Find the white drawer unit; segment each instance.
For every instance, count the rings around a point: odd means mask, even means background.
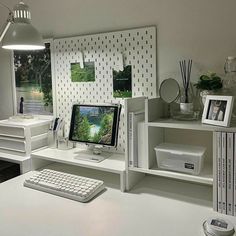
[[[17,120],[13,120],[9,119],[0,121],[0,152],[16,155],[23,156],[30,156],[31,151],[42,147],[47,145],[47,135],[51,121],[50,119],[46,119],[34,118],[35,119]]]

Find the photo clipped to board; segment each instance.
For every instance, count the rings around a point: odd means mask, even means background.
[[[204,107],[202,118],[202,123],[214,125],[223,126],[227,127],[230,126],[232,111],[234,99],[232,96],[223,96],[213,95],[209,95],[206,97],[206,101]]]

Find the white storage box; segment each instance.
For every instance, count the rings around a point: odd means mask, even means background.
[[[3,153],[11,154],[19,156],[30,156],[31,151],[48,145],[48,132],[51,122],[52,118],[47,118],[43,119],[39,118],[35,118],[33,119],[28,119],[22,120],[24,119],[14,120],[15,119],[1,120],[0,123],[0,152]]]
[[[198,175],[202,169],[203,165],[204,156],[206,148],[199,146],[188,145],[184,145],[168,143],[163,143],[155,147],[158,168],[162,169],[175,171],[187,173],[195,175]]]

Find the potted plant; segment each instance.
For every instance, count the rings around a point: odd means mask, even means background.
[[[221,90],[223,86],[222,79],[215,73],[208,73],[200,76],[199,81],[195,84],[194,85],[196,88],[200,90],[200,95],[202,98],[202,102],[204,106],[205,100],[207,95],[216,93],[216,91]]]

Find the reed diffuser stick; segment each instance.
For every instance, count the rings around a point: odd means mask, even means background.
[[[186,66],[186,61],[184,60],[180,61],[179,61],[181,73],[181,75],[183,83],[185,98],[184,102],[187,103],[189,103],[189,96],[188,91],[190,83],[190,79],[192,66],[192,60],[188,60],[187,67]]]

